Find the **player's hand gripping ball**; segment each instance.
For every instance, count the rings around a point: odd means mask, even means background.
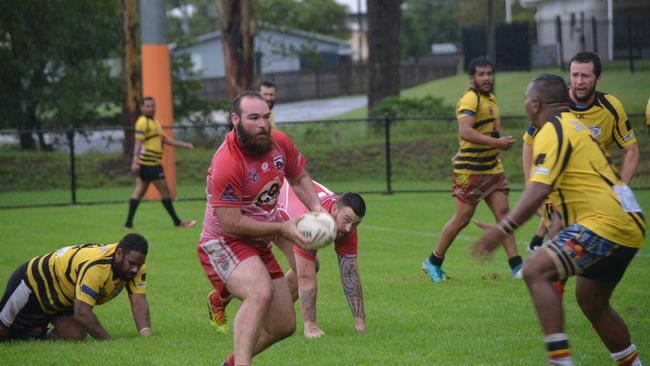
[[[297,223],[297,227],[301,234],[311,241],[306,247],[309,249],[316,250],[324,247],[332,243],[336,237],[337,233],[337,228],[335,220],[328,214],[323,212],[306,212]]]

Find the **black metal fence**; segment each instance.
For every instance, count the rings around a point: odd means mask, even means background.
[[[457,126],[455,119],[446,117],[409,117],[393,118],[385,117],[376,119],[339,120],[279,123],[278,128],[291,136],[295,144],[308,159],[307,168],[312,177],[338,192],[355,191],[366,193],[380,193],[434,191],[448,192],[452,177],[451,160],[457,150]],[[23,151],[18,148],[17,131],[0,132],[0,208],[126,202],[132,193],[134,178],[130,171],[130,157],[123,153],[124,130],[107,128],[36,131],[54,151]],[[174,126],[175,138],[192,142],[196,148],[192,150],[175,149],[176,163],[177,198],[181,200],[204,199],[205,178],[212,156],[228,131],[228,125]],[[512,149],[501,154],[511,186],[515,189],[522,187],[521,140]],[[527,125],[524,117],[503,117],[502,122],[502,134],[520,138]],[[650,188],[650,167],[640,163],[633,188]],[[630,116],[638,135],[645,139],[646,131],[641,116]],[[640,142],[641,157],[650,156],[650,145]],[[619,149],[613,149],[614,162],[619,166],[622,160]]]

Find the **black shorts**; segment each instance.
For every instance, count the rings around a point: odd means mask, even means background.
[[[11,334],[10,339],[37,339],[45,337],[47,326],[50,321],[50,316],[44,313],[41,309],[36,298],[28,284],[26,273],[28,263],[24,263],[10,277],[2,299],[0,301],[0,323],[9,328]]]
[[[165,178],[163,169],[161,165],[148,166],[144,165],[140,165],[139,177],[144,181],[149,181],[160,180]]]

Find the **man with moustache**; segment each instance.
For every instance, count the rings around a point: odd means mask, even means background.
[[[225,361],[225,365],[250,365],[252,357],[277,342],[293,334],[295,330],[295,315],[292,299],[286,279],[271,250],[271,242],[281,237],[302,247],[309,242],[298,230],[295,224],[296,220],[284,221],[276,210],[280,189],[285,179],[289,182],[299,198],[312,211],[325,211],[312,185],[311,177],[304,169],[305,159],[286,134],[276,130],[271,130],[269,124],[270,110],[262,97],[257,92],[244,92],[233,101],[231,109],[231,118],[234,128],[228,135],[213,157],[208,173],[206,185],[207,200],[203,228],[197,249],[200,262],[219,297],[232,295],[242,301],[233,323],[233,351]],[[210,295],[211,306],[214,297]]]
[[[454,182],[452,188],[452,194],[456,199],[456,209],[455,214],[444,227],[434,251],[422,264],[422,268],[433,282],[442,282],[446,277],[442,267],[445,254],[458,234],[470,221],[480,200],[485,200],[497,222],[508,214],[508,185],[498,150],[509,150],[516,140],[510,136],[501,137],[499,133],[500,127],[500,117],[496,99],[493,93],[494,85],[494,67],[490,61],[483,57],[471,61],[468,68],[471,86],[463,95],[457,105],[456,110],[458,122],[460,149],[453,159]],[[514,236],[507,236],[502,243],[507,255],[512,278],[519,278],[521,269],[522,259],[518,254]]]
[[[623,162],[620,172],[621,180],[627,184],[632,180],[637,168],[640,154],[635,133],[628,118],[621,102],[612,95],[596,90],[598,83],[601,79],[601,62],[597,54],[590,52],[579,52],[570,60],[570,87],[569,91],[570,103],[570,109],[582,124],[589,128],[594,136],[605,150],[608,155],[614,142],[623,152]],[[524,135],[524,144],[522,148],[522,159],[525,170],[531,167],[533,139],[538,130],[530,123],[528,128]],[[529,251],[535,251],[544,241],[544,231],[541,227],[529,245]]]
[[[90,244],[64,247],[58,250],[32,259],[20,266],[12,275],[9,280],[0,304],[0,341],[11,339],[49,339],[82,340],[89,334],[97,340],[111,340],[110,336],[93,312],[94,306],[103,304],[114,298],[126,287],[136,326],[141,336],[149,336],[151,332],[149,306],[146,297],[146,272],[145,261],[148,250],[147,240],[139,234],[131,233],[123,237],[119,243],[106,245]],[[46,329],[49,323],[53,323],[54,329]]]

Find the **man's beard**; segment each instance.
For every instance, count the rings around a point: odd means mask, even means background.
[[[276,102],[272,101],[266,101],[266,103],[269,109],[272,110],[274,106],[274,103]]]
[[[237,133],[242,149],[251,155],[256,156],[261,156],[271,151],[272,147],[272,142],[269,130],[266,130],[265,133],[266,139],[258,139],[258,135],[252,135],[245,131],[243,127],[240,122],[236,128]]]
[[[577,103],[575,104],[579,104],[583,105],[587,104],[594,94],[596,88],[594,84],[594,87],[589,90],[585,95],[584,97],[578,97],[578,96],[575,89],[572,90],[572,93]]]

